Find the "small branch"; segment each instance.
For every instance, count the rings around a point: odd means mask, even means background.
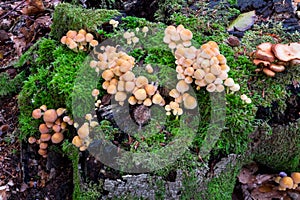
[[[14,11],[24,3],[25,3],[26,0],[23,0],[23,1],[16,6],[16,7],[9,11],[5,14],[0,17],[0,21],[1,20]]]

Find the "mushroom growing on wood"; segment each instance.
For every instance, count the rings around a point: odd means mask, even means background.
[[[266,61],[273,62],[275,61],[275,57],[272,51],[272,44],[268,42],[264,43],[263,43],[257,46],[257,51],[255,53],[255,58],[258,59]]]
[[[276,44],[272,46],[272,50],[277,58],[282,61],[286,61],[285,62],[295,59],[300,59],[300,43],[291,43],[289,44]]]

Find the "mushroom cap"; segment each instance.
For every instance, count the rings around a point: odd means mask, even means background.
[[[300,173],[298,172],[295,172],[291,173],[291,178],[292,178],[294,183],[297,184],[299,184],[300,182]]]
[[[292,189],[294,185],[293,180],[291,177],[285,176],[287,177],[282,177],[279,182],[280,186],[280,187],[279,191],[280,190]]]
[[[40,108],[42,111],[46,111],[47,110],[47,106],[46,105],[42,105],[41,107],[40,105]]]
[[[103,79],[107,81],[111,80],[114,76],[114,74],[112,70],[108,69],[104,71],[103,70],[102,77]]]
[[[31,136],[31,137],[28,138],[29,145],[30,144],[34,144],[36,142],[36,138]]]
[[[136,78],[135,83],[138,88],[140,88],[148,84],[148,79],[144,76],[140,76]]]
[[[77,132],[80,138],[82,139],[86,138],[89,134],[89,123],[85,122],[87,123],[85,123],[79,128]]]
[[[152,96],[152,100],[153,104],[161,104],[164,100],[162,96],[158,93],[157,93]]]
[[[197,107],[197,100],[193,97],[194,96],[188,95],[184,98],[183,103],[184,101],[184,107],[187,109],[193,109]]]
[[[174,98],[178,98],[180,95],[179,91],[175,90],[177,89],[173,89],[169,92],[169,96],[170,96]]]
[[[216,85],[213,83],[211,83],[207,85],[206,90],[209,92],[214,92],[216,89]]]
[[[116,94],[117,92],[117,86],[113,84],[110,84],[107,88],[107,93],[110,94]]]
[[[71,30],[69,30],[66,35],[68,38],[74,39],[76,36],[77,35],[77,31]]]
[[[128,92],[132,92],[133,91],[135,87],[135,83],[131,81],[126,81],[125,84],[125,91]]]
[[[39,109],[34,109],[32,113],[32,117],[35,119],[37,119],[41,118],[42,114],[43,116],[41,109],[37,108]]]
[[[230,90],[234,92],[241,90],[240,89],[240,85],[236,83],[234,85],[230,87]]]
[[[276,44],[272,46],[272,50],[277,58],[282,61],[289,61],[295,59],[300,59],[300,43],[292,43],[288,44]]]
[[[215,75],[211,73],[207,73],[204,78],[207,83],[211,83],[215,81],[216,77]]]
[[[135,105],[137,103],[137,99],[133,96],[130,96],[128,99],[128,103],[131,105]]]
[[[41,133],[40,140],[41,142],[45,142],[50,140],[51,138],[51,134],[47,133],[43,133],[42,135]]]
[[[266,61],[258,59],[254,59],[253,62],[256,66],[257,66],[262,63],[264,66],[269,66],[270,64],[270,62],[268,61]]]
[[[47,155],[47,150],[43,149],[39,149],[38,152],[38,154],[42,156]]]
[[[115,95],[115,100],[119,102],[121,102],[125,101],[126,97],[127,99],[127,94],[126,93],[122,91],[118,91]]]
[[[234,80],[232,78],[228,78],[224,81],[224,85],[228,87],[232,87],[234,84]]]
[[[47,149],[48,145],[47,143],[43,142],[41,144],[40,142],[39,148],[42,149]]]
[[[97,89],[93,89],[92,91],[92,95],[93,97],[97,97],[99,95],[100,91]]]
[[[143,102],[143,105],[147,106],[151,106],[152,104],[152,100],[150,98],[146,98]]]
[[[284,65],[274,64],[273,63],[269,66],[270,70],[271,70],[275,72],[283,72],[285,70],[285,66]]]
[[[145,100],[147,98],[147,94],[145,90],[146,89],[139,89],[135,91],[134,94],[135,98],[138,100]]]
[[[85,36],[85,38],[87,42],[91,42],[94,38],[92,34],[91,33],[87,33]]]
[[[120,80],[129,81],[133,81],[135,79],[135,75],[132,71],[128,71],[120,77]]]
[[[263,72],[268,76],[273,77],[277,74],[275,72],[267,68],[263,68]]]
[[[85,35],[81,34],[83,33],[79,33],[75,36],[74,41],[79,42],[84,42],[85,40]]]
[[[180,80],[176,85],[176,90],[181,93],[183,93],[189,90],[189,86],[184,80]]]
[[[98,41],[96,40],[91,40],[90,42],[90,46],[94,47],[98,45]]]
[[[150,96],[154,95],[157,89],[154,85],[150,84],[146,84],[148,85],[144,85],[146,86],[144,87],[146,92],[148,96]]]
[[[55,124],[55,125],[52,126],[52,130],[55,132],[59,132],[61,129],[60,125]]]
[[[39,131],[41,134],[48,133],[49,133],[49,128],[45,125],[47,124],[40,124],[39,127]]]
[[[64,136],[61,132],[57,132],[53,134],[51,138],[52,143],[57,144],[63,141],[64,137]]]
[[[183,41],[187,41],[192,39],[193,37],[193,35],[191,31],[187,29],[184,29],[180,31],[180,36]]]
[[[75,136],[72,140],[72,144],[79,148],[80,147],[83,145],[83,142],[79,136]]]
[[[44,121],[47,122],[53,123],[55,122],[57,118],[57,114],[55,109],[50,109],[46,111],[45,112],[43,118]]]
[[[66,109],[64,108],[58,108],[56,111],[58,117],[59,117],[66,112]]]

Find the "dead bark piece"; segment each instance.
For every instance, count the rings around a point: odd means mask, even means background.
[[[269,68],[273,71],[276,72],[283,72],[285,70],[285,66],[281,65],[273,64],[271,64]]]
[[[270,62],[258,59],[254,59],[253,62],[256,66],[260,64],[261,63],[265,66],[269,66],[270,64]]]
[[[300,43],[291,43],[289,44],[276,44],[272,46],[272,50],[274,54],[279,60],[287,62],[288,61],[295,59],[300,59]]]
[[[267,68],[263,68],[263,72],[268,76],[273,77],[275,76],[275,72]]]

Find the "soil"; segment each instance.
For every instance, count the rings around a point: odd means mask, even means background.
[[[67,157],[63,157],[59,152],[52,151],[47,158],[40,157],[37,153],[38,147],[23,143],[18,140],[18,119],[19,111],[18,109],[17,94],[12,94],[1,99],[0,119],[0,196],[4,199],[72,199],[72,167],[70,162]],[[0,4],[0,72],[7,72],[12,79],[18,72],[12,67],[14,61],[41,37],[47,36],[50,30],[51,20],[51,14],[55,5],[61,2],[58,0],[43,0],[46,9],[28,10],[35,15],[26,15],[22,9],[28,7],[27,1],[13,0],[4,0]],[[285,1],[275,0],[271,1],[257,0],[238,0],[238,8],[244,12],[255,9],[260,16],[258,23],[271,19],[279,21],[283,21],[284,26],[291,31],[300,30],[298,19],[294,11],[293,5],[296,2],[289,0]],[[271,118],[270,123],[287,123],[292,122],[300,117],[300,91],[299,82],[288,86],[292,94],[287,101],[287,109],[283,116],[276,116],[276,102],[271,109],[261,107],[256,118],[263,119]],[[157,1],[116,1],[116,7],[123,11],[128,15],[132,15],[140,17],[144,17],[152,21],[154,20],[154,12],[158,7]],[[106,167],[97,161],[91,156],[84,153],[80,161],[84,169],[83,177],[96,182],[101,178],[108,178],[115,179],[120,178],[120,174],[114,171],[108,171],[104,174],[100,171]],[[87,1],[85,6],[90,7],[97,7],[99,1]],[[240,199],[242,188],[237,186],[235,198]],[[174,180],[175,174],[171,172],[166,178],[166,180]],[[240,32],[232,32],[238,37],[242,35]],[[125,138],[116,138],[116,142],[121,142]],[[216,158],[209,163],[215,163],[221,158]],[[211,1],[215,4],[219,1]]]

